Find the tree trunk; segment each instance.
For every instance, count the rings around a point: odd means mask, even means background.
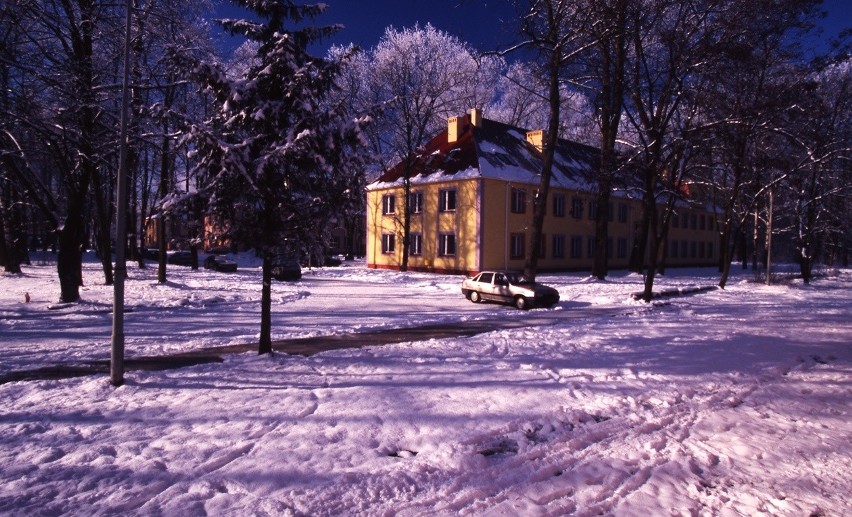
[[[655,202],[645,206],[648,215],[649,227],[648,232],[650,238],[647,269],[645,276],[645,282],[643,296],[644,302],[650,302],[653,297],[653,288],[659,253],[659,239],[657,229],[657,207]]]
[[[104,193],[103,184],[99,173],[96,173],[93,183],[93,191],[95,207],[97,218],[95,233],[95,240],[104,275],[105,285],[113,285],[114,281],[113,275],[112,252],[112,241],[110,232],[112,216],[111,211],[112,202],[107,201],[108,194]],[[114,246],[120,246],[125,243],[120,242],[116,242]]]
[[[0,199],[0,263],[4,268],[4,272],[18,274],[22,273],[21,265],[27,258],[27,236],[24,232],[24,216],[22,212],[22,206],[18,199],[18,194],[9,187],[7,192],[0,194],[6,199]],[[7,241],[7,233],[9,238]]]
[[[403,184],[403,198],[400,202],[400,207],[403,214],[402,256],[400,267],[400,271],[408,271],[408,266],[410,247],[411,217],[409,206],[409,197],[411,193],[411,189],[410,174],[407,167]]]
[[[598,190],[597,200],[598,204],[595,232],[595,254],[592,275],[603,281],[608,273],[608,249],[609,205],[611,197],[613,179],[615,172],[615,145],[624,105],[627,27],[627,1],[621,0],[614,7],[612,23],[603,24],[608,35],[602,38],[599,44],[601,63],[600,119],[601,125],[600,156]]]
[[[720,288],[724,289],[730,276],[730,269],[733,262],[733,247],[743,240],[740,235],[742,230],[740,225],[733,232],[732,234],[728,234],[726,239],[724,239],[721,246],[720,255],[722,258],[720,280],[718,284]],[[730,229],[726,227],[726,232],[730,232]]]
[[[166,242],[166,223],[165,216],[162,210],[160,210],[159,215],[156,221],[157,228],[158,250],[158,283],[163,284],[167,282],[167,276],[166,272],[167,268],[167,257],[166,253],[167,249]]]
[[[559,76],[561,56],[557,50],[553,49],[548,69],[549,73],[549,120],[542,153],[542,168],[539,188],[534,201],[532,228],[530,239],[529,253],[525,265],[524,274],[529,280],[534,281],[537,274],[537,266],[541,248],[541,238],[553,166],[555,150],[558,139],[561,101],[559,86]]]
[[[604,167],[609,167],[601,165],[601,177],[598,184],[598,192],[597,196],[598,210],[596,217],[595,230],[595,253],[592,274],[599,280],[605,280],[608,270],[608,236],[609,214],[609,207],[612,189],[610,172]],[[602,163],[604,153],[602,150]]]
[[[161,141],[160,182],[158,188],[158,192],[160,200],[158,203],[162,203],[162,199],[170,192],[171,186],[170,146],[168,134],[168,122],[163,122],[163,129],[164,135]],[[166,283],[167,279],[167,271],[166,252],[167,248],[166,235],[166,214],[161,206],[158,210],[157,230],[159,253],[158,282],[162,284]]]
[[[261,319],[258,355],[272,353],[271,336],[271,284],[272,278],[271,274],[272,264],[271,258],[267,252],[263,258],[262,275],[261,317]]]
[[[651,234],[652,217],[656,217],[656,200],[654,192],[656,183],[656,169],[648,164],[644,173],[643,211],[638,231],[635,237],[628,267],[630,272],[641,273],[644,271],[645,259]]]
[[[57,258],[57,269],[60,285],[60,302],[75,302],[79,300],[79,288],[82,284],[82,252],[81,248],[83,239],[84,229],[82,194],[78,193],[69,198],[68,212],[62,230],[58,233],[59,248]]]

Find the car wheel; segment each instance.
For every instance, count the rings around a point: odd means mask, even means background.
[[[521,310],[525,310],[529,308],[529,301],[523,296],[519,296],[514,299],[514,304],[516,308]]]
[[[478,303],[481,301],[481,297],[479,293],[473,290],[470,294],[469,299],[474,303]]]

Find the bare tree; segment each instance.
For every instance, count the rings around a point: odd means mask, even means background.
[[[106,284],[112,279],[112,242],[113,186],[118,165],[119,83],[122,67],[124,11],[121,5],[89,0],[40,0],[29,2],[13,2],[0,4],[0,25],[3,36],[12,45],[2,51],[2,68],[12,87],[4,90],[8,103],[1,106],[4,122],[0,140],[4,176],[15,177],[26,207],[34,207],[58,237],[57,271],[60,279],[60,298],[64,301],[77,301],[82,280],[82,250],[91,243],[95,243],[102,265]],[[163,54],[166,19],[183,28],[173,31],[191,38],[184,13],[177,5],[181,0],[146,2],[140,0],[134,3],[137,16],[133,46],[133,100],[130,161],[133,173],[153,161],[145,133],[152,134],[150,112],[145,107],[158,85],[153,85],[158,61]],[[148,181],[134,182],[133,189],[138,192]],[[199,44],[202,33],[195,32],[195,45]]]
[[[489,118],[510,125],[531,130],[545,128],[548,122],[549,102],[547,94],[546,77],[543,77],[533,64],[522,61],[516,61],[511,63],[497,81],[495,100],[490,104],[486,104],[485,112]],[[564,82],[560,83],[560,122],[559,137],[582,142],[592,146],[597,140],[597,129],[593,121],[594,109],[588,95],[575,88],[571,88]]]
[[[594,45],[586,62],[586,68],[589,72],[592,93],[595,103],[599,132],[600,161],[598,174],[597,211],[595,226],[595,253],[592,274],[600,280],[604,280],[608,272],[608,244],[609,206],[617,169],[616,143],[624,107],[626,86],[627,45],[632,27],[628,23],[636,18],[628,11],[635,8],[635,2],[628,0],[594,0],[587,7],[595,16],[588,25],[579,29],[587,33]]]
[[[44,1],[19,4],[20,13],[27,21],[27,40],[24,46],[32,58],[21,64],[21,73],[29,75],[41,87],[42,118],[32,121],[40,125],[35,129],[51,156],[53,164],[59,168],[63,187],[64,213],[58,230],[59,250],[57,265],[62,301],[75,301],[79,299],[79,288],[82,283],[82,251],[87,229],[87,195],[100,166],[99,155],[101,105],[103,92],[100,71],[104,68],[96,62],[100,57],[96,51],[106,12],[103,7],[93,0]]]
[[[481,75],[494,67],[488,59],[484,69],[474,58],[472,50],[457,38],[428,25],[399,30],[389,27],[375,48],[368,51],[366,60],[362,62],[363,99],[362,110],[380,108],[376,122],[369,131],[371,144],[382,169],[387,169],[390,164],[401,161],[403,169],[402,238],[402,260],[399,268],[405,272],[408,266],[411,219],[408,205],[414,164],[418,162],[420,150],[439,128],[446,124],[447,118],[465,109],[491,100],[492,91],[484,88],[489,82],[481,79]]]
[[[705,64],[700,72],[704,77],[705,90],[700,99],[706,134],[711,137],[709,162],[700,178],[708,187],[718,212],[718,225],[720,229],[720,287],[724,287],[728,281],[732,261],[737,251],[746,268],[748,258],[746,238],[752,225],[773,188],[790,169],[781,163],[787,160],[788,151],[774,143],[777,131],[783,131],[787,112],[800,103],[801,90],[805,85],[800,71],[802,60],[796,31],[807,30],[817,2],[788,0],[762,4],[764,16],[756,17],[750,15],[751,5],[733,1],[719,2],[712,24],[713,31],[703,57]],[[750,232],[755,235],[758,229],[755,225]]]
[[[561,85],[567,65],[573,62],[590,47],[591,42],[582,35],[574,31],[572,27],[585,25],[589,13],[576,3],[568,0],[531,0],[522,21],[521,28],[522,41],[512,49],[526,49],[535,53],[543,77],[546,77],[546,87],[548,103],[548,120],[543,142],[541,175],[534,201],[529,250],[524,267],[524,275],[534,281],[537,272],[538,258],[540,254],[542,229],[546,211],[546,202],[549,192],[553,166],[555,149],[559,138],[561,111]]]
[[[693,100],[704,86],[697,74],[705,61],[707,37],[712,31],[713,0],[642,0],[641,9],[632,10],[632,28],[629,46],[627,118],[631,127],[629,132],[634,148],[642,198],[642,214],[630,259],[630,270],[645,271],[644,299],[649,302],[653,295],[653,283],[664,247],[666,230],[676,200],[680,193],[689,147],[686,136],[693,126],[696,114]]]
[[[814,265],[834,242],[837,251],[848,250],[849,236],[847,215],[849,203],[848,184],[852,151],[852,117],[852,77],[850,73],[850,59],[844,62],[829,64],[796,84],[800,93],[803,89],[809,93],[789,109],[785,118],[786,129],[781,143],[786,146],[786,167],[778,188],[781,213],[787,215],[788,225],[793,237],[794,258],[798,263],[801,276],[805,284],[812,280]]]

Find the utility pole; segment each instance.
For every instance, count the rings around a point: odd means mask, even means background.
[[[110,376],[111,384],[116,387],[123,385],[124,381],[124,284],[126,276],[126,260],[125,253],[127,237],[126,216],[128,201],[128,194],[127,190],[128,180],[127,160],[128,148],[127,136],[128,130],[129,80],[132,8],[131,0],[126,0],[126,17],[125,38],[120,137],[119,168],[117,184],[116,232],[113,319]]]

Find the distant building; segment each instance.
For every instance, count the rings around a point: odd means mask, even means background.
[[[469,274],[488,269],[523,269],[532,222],[533,202],[538,185],[541,166],[542,131],[529,131],[483,118],[476,108],[469,115],[449,118],[447,127],[426,145],[411,174],[411,194],[408,200],[403,199],[403,165],[399,164],[367,186],[367,263],[370,268],[399,269],[402,260],[403,212],[407,207],[411,214],[409,270]],[[557,148],[543,231],[539,271],[562,271],[591,269],[595,250],[595,219],[598,208],[595,198],[598,149],[561,139]],[[669,231],[666,246],[666,266],[715,265],[719,257],[719,239],[712,211],[680,207]],[[626,191],[616,191],[607,207],[610,221],[608,253],[610,268],[626,268],[641,214],[641,203],[629,197]]]

